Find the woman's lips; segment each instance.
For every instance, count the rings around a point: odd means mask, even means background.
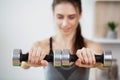
[[[66,28],[68,29],[63,29],[64,32],[69,32],[70,30],[70,28]]]

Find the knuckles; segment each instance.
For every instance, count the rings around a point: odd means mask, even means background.
[[[76,53],[77,57],[78,55],[78,60],[76,62],[78,66],[82,67],[85,66],[83,67],[87,66],[85,67],[91,67],[91,64],[93,66],[94,65],[96,61],[95,60],[95,56],[94,58],[95,51],[93,51],[93,50],[89,48],[85,48],[83,47],[82,49],[78,49]],[[81,59],[81,57],[82,57],[82,58]]]
[[[42,60],[44,59],[45,55],[49,54],[47,53],[49,52],[45,50],[40,47],[32,47],[29,51],[28,63],[31,64],[42,66],[43,66],[41,63]]]

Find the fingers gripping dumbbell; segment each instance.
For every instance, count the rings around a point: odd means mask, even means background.
[[[70,54],[69,50],[65,49],[67,50],[55,50],[54,54],[45,55],[47,56],[43,59],[46,60],[49,62],[53,62],[53,65],[56,67],[65,66],[69,66],[70,64],[70,62],[74,62],[79,58],[75,55],[70,55]],[[22,50],[20,49],[14,49],[13,54],[13,66],[20,66],[22,61],[27,61],[28,59],[29,53],[23,54],[22,55]],[[96,62],[98,62],[103,63],[104,67],[110,67],[112,64],[112,55],[111,51],[106,51],[102,54],[104,55],[95,55]]]

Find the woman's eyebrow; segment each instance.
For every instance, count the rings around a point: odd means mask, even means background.
[[[76,14],[70,14],[67,16],[76,16]],[[59,13],[56,15],[60,16],[64,16],[62,14]]]
[[[76,16],[76,14],[71,14],[68,16]]]
[[[59,13],[56,15],[61,16],[63,15]]]

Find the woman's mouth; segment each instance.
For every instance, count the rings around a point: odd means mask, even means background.
[[[63,32],[70,32],[70,28],[65,28],[67,29],[63,29]]]

